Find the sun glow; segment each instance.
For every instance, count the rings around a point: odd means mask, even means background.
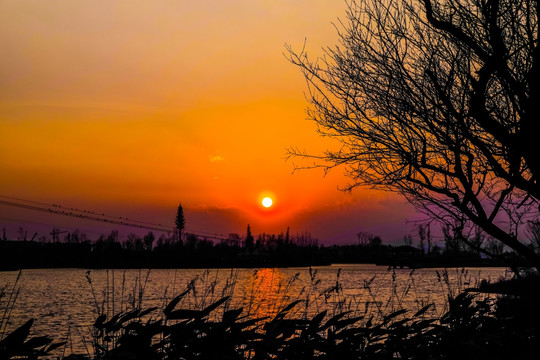
[[[262,205],[267,208],[271,207],[273,202],[273,201],[270,197],[266,197],[262,199]]]

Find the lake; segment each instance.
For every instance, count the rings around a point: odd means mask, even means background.
[[[461,290],[475,286],[482,280],[494,280],[512,275],[506,268],[423,269],[416,270],[397,269],[365,264],[338,264],[330,266],[307,268],[220,269],[204,270],[199,269],[111,270],[57,269],[24,269],[17,284],[19,291],[7,324],[8,331],[34,317],[33,334],[51,336],[57,341],[68,340],[67,353],[86,353],[92,325],[99,311],[109,314],[139,306],[143,308],[155,306],[161,309],[175,296],[190,287],[191,291],[176,308],[203,308],[225,296],[232,297],[228,306],[234,308],[243,307],[246,315],[256,317],[270,315],[294,300],[304,300],[294,308],[296,316],[312,316],[326,309],[331,313],[350,310],[371,316],[387,314],[398,309],[404,308],[414,312],[431,303],[431,314],[439,316],[446,312],[448,294],[456,295]],[[6,294],[0,301],[0,317],[4,315],[6,304],[19,272],[0,272],[0,287]]]

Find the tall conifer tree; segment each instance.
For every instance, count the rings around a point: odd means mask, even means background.
[[[178,239],[180,242],[181,238],[182,232],[185,226],[185,219],[182,206],[183,205],[179,204],[175,221],[175,224],[178,231]]]

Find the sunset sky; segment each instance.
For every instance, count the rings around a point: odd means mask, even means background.
[[[348,181],[339,168],[325,177],[320,169],[291,173],[300,160],[285,160],[287,147],[294,146],[316,153],[337,144],[317,136],[315,124],[306,120],[306,84],[299,70],[285,59],[285,43],[299,51],[306,42],[309,55],[320,55],[322,47],[338,44],[334,23],[345,14],[346,2],[339,0],[229,0],[225,1],[165,0],[108,1],[94,0],[1,0],[0,5],[0,195],[91,210],[173,226],[177,205],[183,203],[187,229],[210,232],[244,234],[249,222],[254,233],[281,233],[289,226],[292,233],[309,231],[324,243],[353,243],[357,232],[366,231],[381,235],[384,243],[401,242],[404,234],[414,232],[406,221],[415,219],[414,210],[396,195],[361,188],[349,194],[336,189]],[[110,231],[100,223],[44,214],[0,205],[0,223],[13,237],[19,225],[45,232],[54,226],[67,230],[78,228],[92,235]],[[263,196],[272,196],[274,205],[267,209],[260,204]]]

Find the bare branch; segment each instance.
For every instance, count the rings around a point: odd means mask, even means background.
[[[338,140],[342,145],[340,149],[315,156],[295,148],[289,149],[288,155],[310,161],[298,168],[321,167],[326,172],[342,166],[352,181],[343,189],[351,190],[360,185],[402,193],[413,206],[435,218],[462,222],[470,228],[480,226],[485,232],[526,257],[531,263],[540,269],[540,258],[517,238],[518,228],[538,215],[540,163],[537,142],[540,131],[539,112],[531,104],[539,99],[538,3],[533,0],[477,0],[463,1],[441,0],[411,0],[399,1],[351,0],[345,18],[336,25],[340,41],[338,46],[324,49],[326,55],[313,61],[308,57],[305,46],[297,54],[287,45],[287,59],[303,71],[308,87],[308,117],[317,123],[319,134]]]

